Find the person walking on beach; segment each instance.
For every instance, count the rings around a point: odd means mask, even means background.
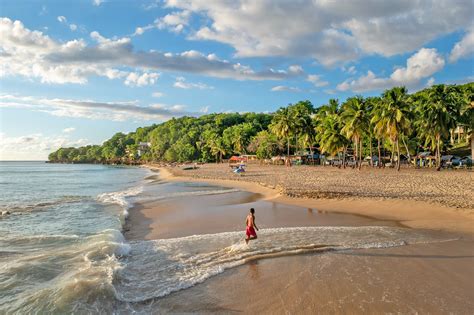
[[[248,243],[250,240],[257,239],[257,235],[255,231],[256,228],[257,232],[259,230],[255,223],[255,217],[254,215],[255,211],[253,207],[252,209],[251,207],[250,212],[246,218],[246,238],[245,240],[248,245]]]

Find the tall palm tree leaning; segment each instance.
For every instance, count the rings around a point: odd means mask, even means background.
[[[282,107],[275,114],[269,127],[272,133],[274,133],[277,137],[282,138],[287,140],[287,156],[289,159],[290,153],[290,138],[293,132],[293,120],[289,109],[287,106],[286,108]]]
[[[395,146],[397,151],[397,171],[400,171],[400,149],[399,142],[400,136],[407,132],[410,128],[411,124],[409,117],[410,117],[410,106],[406,87],[394,87],[393,89],[387,90],[383,93],[383,102],[377,107],[371,120],[374,125],[374,127],[377,132],[385,134]]]
[[[460,105],[454,86],[436,85],[431,87],[427,93],[423,93],[417,97],[417,124],[419,134],[427,141],[424,143],[431,143],[431,147],[436,147],[436,152],[437,170],[441,170],[441,142],[444,137],[449,137],[449,130],[456,127],[456,118],[459,117]]]
[[[369,125],[368,121],[367,104],[361,96],[356,96],[348,99],[343,105],[343,110],[341,116],[344,125],[341,131],[343,133],[348,137],[346,138],[352,139],[355,145],[356,161],[358,157],[357,165],[359,170],[360,170],[362,162],[362,138],[366,131]]]

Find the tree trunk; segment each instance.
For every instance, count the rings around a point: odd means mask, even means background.
[[[346,167],[346,159],[345,161],[347,152],[347,146],[344,146],[343,149],[343,160],[342,162],[344,170]]]
[[[372,143],[372,139],[373,138],[369,137],[369,144],[370,160],[370,166],[374,167],[373,166],[373,160],[372,156],[373,158]]]
[[[382,161],[381,160],[381,151],[380,144],[380,140],[378,137],[377,141],[378,151],[378,168],[382,167],[381,166]]]
[[[359,152],[359,163],[358,168],[360,171],[362,164],[362,152],[363,146],[362,139],[360,139],[359,142],[360,149]]]
[[[400,152],[399,145],[399,141],[397,138],[396,142],[397,156],[397,171],[400,171]]]
[[[288,137],[287,150],[287,158],[289,158],[290,152],[290,137]]]
[[[395,142],[392,140],[391,156],[391,165],[393,168],[394,156],[395,146]]]
[[[441,162],[440,145],[440,135],[437,135],[437,157],[436,155],[437,161],[437,171],[440,171],[441,167]]]
[[[409,164],[411,164],[411,158],[409,150],[407,145],[403,137],[402,136],[402,141],[405,147],[407,154],[407,156]]]
[[[358,154],[358,138],[356,138],[355,141],[355,150],[354,159],[355,165],[357,168]]]

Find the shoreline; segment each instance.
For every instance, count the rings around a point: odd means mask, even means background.
[[[158,167],[151,164],[144,167],[159,171],[161,180],[173,182],[196,182],[207,183],[225,187],[240,189],[262,195],[264,200],[270,200],[279,203],[296,206],[315,208],[321,211],[365,216],[379,220],[395,221],[407,227],[447,231],[460,233],[474,238],[474,211],[469,209],[462,209],[415,200],[400,199],[360,198],[355,197],[334,199],[324,198],[317,199],[285,196],[279,189],[278,185],[270,186],[264,186],[260,183],[248,181],[243,177],[238,180],[233,179],[205,178],[194,177],[177,174],[167,167]]]
[[[157,176],[168,187],[160,188],[167,192],[174,185],[188,188],[187,183],[199,183],[239,189],[229,195],[200,195],[139,203],[130,211],[131,219],[129,223],[136,231],[135,236],[126,235],[127,239],[138,240],[153,240],[242,230],[243,219],[252,205],[257,211],[257,224],[264,224],[260,228],[316,226],[329,227],[366,227],[371,225],[397,228],[400,224],[409,228],[428,229],[436,236],[450,231],[455,238],[440,242],[417,243],[391,247],[304,253],[266,259],[256,259],[226,270],[186,289],[152,300],[153,310],[164,313],[256,313],[269,314],[300,313],[342,313],[347,309],[357,310],[355,313],[471,313],[474,308],[473,298],[474,290],[470,275],[474,275],[473,264],[474,259],[472,225],[472,218],[464,213],[448,207],[435,207],[431,204],[401,200],[347,200],[292,198],[284,196],[274,188],[265,187],[253,182],[177,176],[169,169],[149,167],[161,173]],[[249,198],[250,194],[260,198]]]

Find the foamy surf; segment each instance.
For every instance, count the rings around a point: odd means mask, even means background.
[[[103,193],[97,196],[97,200],[103,203],[118,204],[123,210],[122,214],[124,218],[127,218],[129,214],[128,211],[134,204],[130,201],[130,198],[138,195],[143,192],[144,187],[142,185],[134,187],[121,191],[107,193]]]
[[[124,259],[124,268],[117,271],[114,281],[117,299],[126,302],[139,302],[168,295],[173,292],[188,288],[226,270],[256,259],[292,255],[311,252],[322,252],[338,250],[347,250],[367,248],[382,248],[412,244],[444,241],[448,239],[427,232],[401,228],[385,227],[302,227],[300,228],[279,228],[267,229],[260,231],[258,240],[252,241],[249,245],[245,245],[243,232],[230,232],[214,234],[192,236],[180,238],[130,242],[131,250],[130,255]]]

